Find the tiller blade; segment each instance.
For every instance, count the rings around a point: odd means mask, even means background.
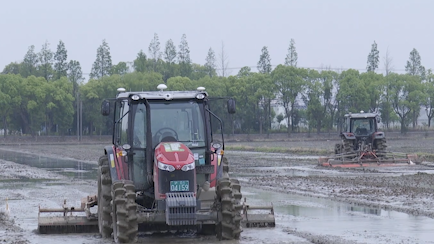
[[[275,227],[275,223],[274,208],[272,204],[268,206],[254,206],[246,204],[245,200],[244,200],[242,212],[242,218],[243,216],[242,222],[243,226],[247,228],[256,227]]]
[[[97,204],[97,196],[89,196],[81,200],[81,208],[69,207],[66,206],[66,200],[64,200],[63,208],[53,209],[46,209],[39,207],[38,220],[38,232],[41,234],[52,234],[75,233],[95,233],[99,232],[98,221],[96,214],[91,214],[89,208]],[[50,213],[63,213],[63,216],[53,216],[53,215],[41,217],[41,214],[48,214]],[[72,213],[83,213],[86,215],[77,216]]]

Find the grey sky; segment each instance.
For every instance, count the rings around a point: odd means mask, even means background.
[[[186,0],[168,1],[143,1],[83,0],[67,1],[52,0],[28,1],[11,1],[1,0],[0,29],[2,34],[0,49],[0,71],[10,62],[21,61],[30,45],[34,45],[38,53],[46,39],[54,52],[60,39],[64,42],[68,51],[68,59],[78,60],[81,64],[84,73],[89,73],[98,47],[104,38],[110,46],[113,64],[123,61],[133,61],[141,48],[148,54],[148,46],[155,32],[159,35],[162,51],[167,40],[172,39],[177,47],[184,32],[187,36],[192,61],[203,65],[208,50],[211,46],[218,55],[221,50],[221,42],[225,43],[225,51],[229,56],[229,67],[256,66],[263,46],[268,46],[273,66],[284,62],[291,37],[295,40],[299,67],[321,67],[366,69],[367,56],[375,39],[380,52],[381,62],[388,47],[396,72],[403,72],[411,50],[415,48],[419,51],[423,64],[427,69],[434,68],[434,58],[432,44],[434,44],[434,16],[432,12],[434,8],[434,1],[372,0],[355,1],[351,0],[259,1],[230,0],[210,1],[190,1]]]

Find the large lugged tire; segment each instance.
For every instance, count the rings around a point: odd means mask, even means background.
[[[352,153],[354,150],[353,146],[353,142],[352,140],[344,139],[343,140],[343,152],[346,153]]]
[[[233,191],[237,192],[238,190],[236,185],[235,190],[232,189],[232,182],[228,177],[224,177],[219,179],[217,183],[216,196],[217,194],[217,200],[220,204],[218,212],[218,221],[216,230],[217,232],[217,238],[220,240],[228,240],[239,239],[241,231],[241,224],[240,226],[241,218],[240,213],[235,207],[237,200],[234,198]]]
[[[386,138],[384,138],[376,140],[376,150],[378,151],[377,156],[380,157],[386,157],[387,144],[386,143]]]
[[[233,204],[235,212],[234,220],[235,232],[235,239],[239,239],[241,231],[242,231],[241,224],[242,216],[241,218],[242,207],[243,209],[242,201],[241,186],[238,180],[236,179],[231,179],[231,185],[233,197]]]
[[[336,144],[335,145],[335,149],[334,147],[335,154],[341,154],[343,150],[343,145],[342,143],[338,143]]]
[[[113,228],[113,236],[116,243],[133,243],[137,241],[137,237],[138,227],[136,210],[137,206],[135,202],[136,196],[135,191],[135,187],[131,181],[117,181],[112,184],[112,199],[113,197],[112,206]]]
[[[354,153],[354,142],[353,140],[343,139],[342,142],[342,153],[345,155],[350,155]],[[347,156],[346,159],[352,159],[356,156]]]
[[[104,238],[110,238],[113,231],[112,225],[111,208],[110,203],[112,200],[111,192],[111,188],[112,182],[109,170],[108,159],[107,155],[105,155],[100,157],[99,161],[98,176],[98,223],[100,235]]]

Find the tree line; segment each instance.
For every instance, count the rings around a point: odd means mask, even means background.
[[[234,97],[237,102],[237,113],[233,115],[226,114],[221,100],[213,100],[212,107],[224,120],[226,133],[272,133],[272,123],[285,121],[287,134],[298,131],[302,125],[312,132],[330,131],[336,128],[345,113],[362,111],[371,112],[377,111],[381,113],[382,121],[387,128],[393,123],[400,123],[402,133],[410,127],[416,128],[421,106],[425,107],[429,126],[434,113],[434,76],[430,69],[425,70],[419,54],[415,48],[410,53],[404,74],[394,74],[389,53],[384,58],[385,74],[376,73],[380,64],[379,52],[374,41],[368,55],[366,73],[353,69],[341,71],[335,71],[328,69],[319,70],[297,67],[298,56],[294,39],[290,40],[286,57],[283,63],[273,68],[267,46],[262,48],[257,65],[258,72],[253,72],[249,66],[241,68],[236,75],[227,76],[228,59],[222,42],[222,49],[219,58],[211,47],[206,55],[204,66],[192,62],[186,35],[182,35],[178,49],[170,38],[165,44],[165,48],[161,51],[158,35],[154,34],[148,48],[148,56],[143,50],[139,51],[134,61],[112,64],[109,45],[104,39],[97,49],[97,54],[91,70],[89,81],[85,84],[80,64],[77,60],[67,60],[67,51],[64,43],[59,41],[56,52],[51,51],[48,42],[44,43],[39,53],[35,53],[35,46],[30,46],[22,62],[12,62],[5,67],[0,75],[0,102],[3,106],[0,116],[3,122],[3,129],[9,133],[40,134],[75,134],[79,100],[83,105],[83,122],[86,134],[110,134],[110,119],[99,114],[101,100],[115,96],[117,88],[123,87],[129,90],[156,90],[157,84],[166,83],[170,90],[194,90],[200,86],[204,86],[211,97]],[[277,106],[283,107],[283,112],[277,114],[273,108]]]

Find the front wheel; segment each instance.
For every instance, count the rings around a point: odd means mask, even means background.
[[[216,199],[219,204],[218,215],[218,221],[216,226],[217,238],[220,240],[232,240],[240,238],[241,228],[240,224],[241,220],[240,212],[237,205],[237,201],[239,201],[238,196],[241,196],[238,185],[232,189],[232,182],[227,176],[218,180],[217,184],[216,195]],[[237,196],[237,198],[234,197],[234,191]],[[233,182],[235,186],[237,182]]]
[[[137,241],[138,224],[136,211],[137,207],[135,200],[136,199],[135,188],[131,181],[119,181],[112,184],[112,192],[113,202],[112,200],[113,233],[114,241],[117,243],[133,243]]]
[[[109,170],[108,159],[107,154],[99,158],[98,179],[98,223],[100,235],[104,238],[110,238],[113,231],[112,225],[111,208],[110,203],[112,199],[111,192],[111,186],[112,182]]]

